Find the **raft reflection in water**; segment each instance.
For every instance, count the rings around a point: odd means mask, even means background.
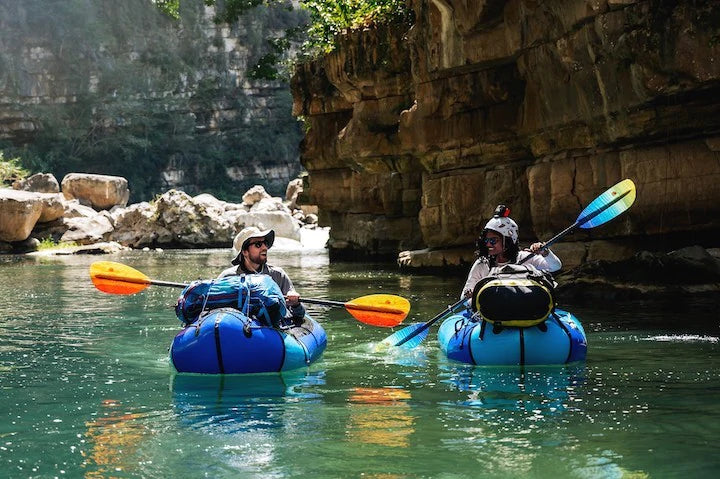
[[[302,387],[324,384],[324,371],[309,372],[305,371],[292,371],[294,372],[243,375],[222,375],[178,374],[173,377],[172,384],[173,402],[180,421],[184,426],[205,430],[212,433],[232,434],[236,432],[283,427],[283,422],[281,416],[286,403],[295,398],[313,399],[313,395],[302,391]]]
[[[560,366],[527,366],[523,367],[505,366],[464,366],[459,368],[454,365],[447,365],[442,367],[446,372],[444,382],[450,384],[459,391],[466,391],[470,393],[462,405],[488,408],[533,411],[542,411],[550,414],[565,411],[578,396],[578,390],[586,381],[586,368],[584,363],[575,363],[570,365]]]

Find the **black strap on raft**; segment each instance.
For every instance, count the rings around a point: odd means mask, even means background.
[[[520,352],[520,365],[524,365],[525,363],[525,358],[524,337],[524,330],[523,328],[519,328],[519,332]]]
[[[568,354],[566,358],[565,363],[567,363],[572,356],[573,349],[573,345],[572,336],[566,325],[561,321],[559,317],[555,311],[552,312],[552,317],[566,334],[569,341]]]
[[[278,372],[282,371],[282,367],[285,361],[286,355],[286,348],[284,345],[284,341],[285,339],[282,333],[276,329],[273,330],[280,336],[280,337],[282,344],[283,342],[283,347],[281,348],[282,352],[282,357],[280,362],[279,363],[279,367]],[[306,353],[306,357],[307,359],[307,355]]]
[[[221,348],[220,335],[220,325],[222,318],[223,314],[218,314],[215,322],[214,329],[214,333],[216,348],[219,370],[220,374],[224,374],[224,367]]]

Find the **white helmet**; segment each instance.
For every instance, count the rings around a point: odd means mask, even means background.
[[[496,209],[493,217],[485,225],[484,230],[491,230],[496,232],[505,237],[509,237],[513,243],[518,244],[518,227],[514,220],[509,217],[510,209],[500,204]]]

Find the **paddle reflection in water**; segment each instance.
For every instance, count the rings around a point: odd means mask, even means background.
[[[388,387],[372,388],[362,387],[364,388],[355,388],[348,398],[350,419],[347,430],[348,440],[352,442],[392,447],[405,448],[409,447],[409,437],[414,431],[414,418],[411,414],[411,408],[409,404],[411,393],[405,389]]]
[[[149,433],[141,421],[143,417],[139,414],[126,412],[122,405],[118,401],[109,399],[102,401],[102,407],[99,418],[86,423],[87,429],[85,436],[89,446],[91,446],[89,453],[81,452],[85,458],[81,466],[85,469],[84,478],[100,478],[120,474],[138,474],[138,463],[135,459],[135,455],[145,436]]]

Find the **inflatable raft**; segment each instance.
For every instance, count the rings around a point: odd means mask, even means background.
[[[485,365],[540,365],[563,364],[584,360],[587,352],[587,344],[585,332],[579,320],[569,312],[555,309],[544,322],[528,327],[498,326],[473,316],[472,311],[468,309],[445,320],[441,325],[438,332],[438,339],[442,350],[448,358],[470,364]]]
[[[172,343],[170,350],[171,363],[178,372],[213,374],[238,374],[286,371],[307,366],[319,358],[325,349],[327,341],[326,333],[321,325],[306,315],[301,324],[289,323],[278,328],[269,327],[255,319],[250,319],[239,310],[232,308],[218,308],[203,314],[198,320],[187,326],[177,334]]]

